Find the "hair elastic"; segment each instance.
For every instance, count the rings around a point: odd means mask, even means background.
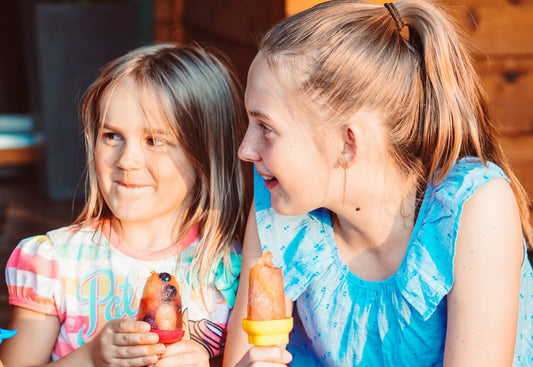
[[[394,4],[395,3],[384,3],[385,8],[388,10],[395,22],[400,32],[402,31],[405,25],[402,20],[398,10],[397,9]]]

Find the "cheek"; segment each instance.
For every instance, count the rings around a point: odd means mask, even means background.
[[[99,167],[99,169],[102,169],[107,166],[111,166],[112,164],[112,152],[106,147],[102,145],[100,145],[96,147],[94,154],[94,161],[95,167]]]
[[[183,190],[191,191],[195,183],[197,174],[195,169],[188,162],[184,162],[183,156],[181,159],[173,161],[174,160],[170,160],[163,164],[159,166],[158,174],[163,174],[159,177],[164,178],[167,185],[178,187],[179,186]]]
[[[112,156],[104,149],[100,149],[97,151],[95,151],[94,158],[94,169],[96,174],[96,178],[99,185],[104,185],[109,178],[113,170],[114,165]]]
[[[183,170],[181,176],[184,186],[188,193],[195,191],[196,175],[197,177],[196,172],[192,169],[188,169],[184,171]]]
[[[97,177],[100,180],[102,172],[104,171],[104,160],[102,156],[101,152],[95,152],[94,157],[94,166]]]

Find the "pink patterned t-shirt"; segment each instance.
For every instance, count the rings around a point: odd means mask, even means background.
[[[203,288],[204,298],[197,289],[191,289],[187,276],[198,240],[197,226],[191,229],[182,243],[156,252],[141,251],[133,248],[119,239],[106,221],[100,226],[78,228],[74,226],[61,228],[40,236],[31,237],[21,241],[10,256],[6,268],[6,282],[8,287],[10,304],[58,317],[61,325],[57,341],[52,352],[51,361],[57,360],[89,341],[110,320],[122,318],[135,319],[145,280],[153,271],[174,274],[181,288],[183,320],[185,336],[203,345],[212,357],[220,353],[225,337],[230,310],[233,306],[240,268],[240,255],[236,254],[231,259],[232,268],[226,272],[221,262],[215,270],[213,280]]]

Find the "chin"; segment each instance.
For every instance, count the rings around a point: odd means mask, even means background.
[[[272,208],[278,213],[282,215],[288,216],[292,216],[305,214],[311,211],[311,210],[301,206],[297,207],[291,205],[287,203],[281,203],[273,201],[272,202]]]
[[[119,210],[115,211],[112,211],[114,216],[119,220],[122,222],[135,222],[142,221],[146,219],[144,213],[138,210],[137,211],[127,210]]]

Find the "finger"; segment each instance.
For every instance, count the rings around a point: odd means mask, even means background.
[[[110,322],[112,331],[116,333],[136,333],[149,332],[151,327],[149,323],[143,321],[139,321],[128,319],[122,319],[118,320],[114,320]]]
[[[118,347],[116,346],[110,350],[110,354],[119,359],[138,358],[146,356],[158,356],[163,354],[165,350],[165,346],[161,344],[157,344],[153,345],[127,346]]]
[[[151,366],[155,366],[158,360],[158,356],[154,355],[148,355],[150,356],[135,357],[131,358],[115,359],[115,363],[111,364],[113,365],[120,366],[136,367]]]
[[[250,363],[257,362],[270,362],[284,364],[289,364],[292,360],[292,355],[283,347],[279,346],[263,347],[255,346],[251,348],[247,354]]]
[[[121,332],[123,333],[117,333],[113,334],[112,339],[112,344],[119,346],[142,345],[147,345],[154,344],[158,343],[159,339],[158,335],[154,333],[127,333]]]
[[[202,356],[195,355],[189,354],[185,354],[187,355],[174,356],[166,358],[162,358],[157,362],[156,367],[179,367],[196,366],[196,367],[200,366],[204,366],[209,367],[209,359]]]
[[[197,343],[189,340],[185,340],[167,346],[165,353],[161,355],[157,367],[186,366],[209,366],[209,355],[205,348],[201,346]]]
[[[174,367],[197,366],[209,366],[209,358],[206,353],[198,352],[190,352],[164,357],[162,355],[156,365],[158,367]]]
[[[197,343],[190,340],[183,340],[181,341],[167,345],[166,348],[165,352],[162,356],[168,356],[182,354],[197,350],[200,348],[207,354],[207,353],[203,347],[202,347]]]

